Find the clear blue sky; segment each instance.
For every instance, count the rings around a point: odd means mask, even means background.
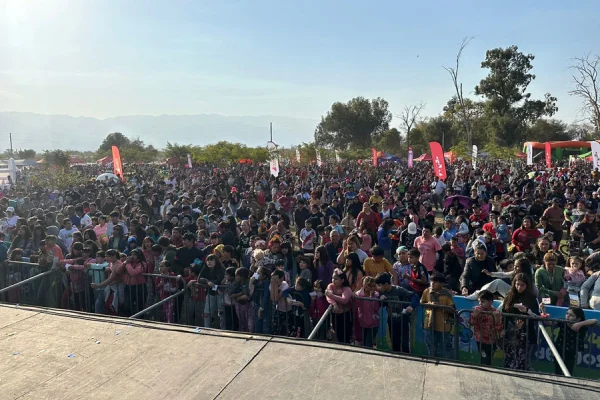
[[[439,1],[407,1],[303,0],[187,1],[45,0],[0,0],[0,110],[105,117],[139,114],[150,115],[170,114],[277,115],[317,119],[336,101],[346,101],[355,96],[385,97],[396,115],[407,104],[426,102],[425,115],[437,115],[453,91],[448,75],[441,66],[452,64],[462,38],[468,34],[476,37],[465,51],[462,64],[461,78],[469,92],[486,73],[479,66],[487,49],[517,44],[522,51],[535,54],[534,71],[538,77],[530,89],[537,97],[548,91],[558,97],[559,117],[569,121],[576,119],[580,101],[567,95],[571,85],[568,67],[570,58],[588,52],[598,52],[600,1]]]

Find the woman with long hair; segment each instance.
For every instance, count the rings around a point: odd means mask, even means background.
[[[364,270],[360,263],[360,259],[356,253],[350,253],[346,259],[345,263],[345,267],[343,271],[346,275],[350,286],[353,293],[361,289],[362,287],[363,278],[365,274]]]
[[[521,252],[525,252],[530,250],[537,239],[541,234],[538,229],[536,229],[532,216],[525,216],[522,223],[521,227],[515,230],[512,236],[512,244],[516,247],[517,251]]]
[[[89,228],[84,231],[83,236],[84,241],[88,241],[89,240],[94,242],[96,248],[101,249],[103,248],[102,244],[98,238],[95,231],[91,228]]]
[[[33,249],[33,241],[31,237],[31,231],[27,225],[21,225],[17,230],[16,235],[12,241],[9,251],[9,253],[15,249],[19,247],[22,251],[22,257],[30,257],[32,253]]]
[[[332,324],[337,337],[338,341],[342,343],[350,343],[352,328],[352,322],[351,301],[353,295],[346,274],[337,268],[333,273],[331,278],[332,282],[327,287],[325,294],[329,303],[333,306],[332,313]]]
[[[318,246],[315,250],[313,264],[316,271],[316,280],[323,280],[327,284],[331,283],[331,278],[334,268],[334,264],[329,258],[329,254],[325,246]]]
[[[32,253],[36,253],[40,251],[42,241],[44,241],[46,236],[44,227],[40,224],[36,224],[33,230],[32,237]]]
[[[519,273],[513,279],[511,288],[504,299],[501,310],[504,313],[512,315],[506,316],[505,329],[505,337],[504,348],[505,354],[504,367],[510,369],[527,370],[529,361],[529,350],[536,341],[537,333],[535,320],[529,319],[519,318],[518,315],[539,315],[539,304],[533,290],[533,284],[526,275]]]

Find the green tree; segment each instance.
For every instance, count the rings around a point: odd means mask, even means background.
[[[32,149],[20,149],[15,152],[15,154],[16,158],[21,159],[34,159],[36,155],[36,151]]]
[[[221,141],[216,143],[200,147],[194,147],[192,150],[193,159],[198,162],[206,163],[214,165],[230,165],[238,163],[243,159],[250,159],[254,162],[262,163],[267,161],[270,157],[269,151],[264,147],[251,148],[239,143],[233,143],[225,141]]]
[[[507,145],[511,145],[521,142],[526,131],[525,126],[544,116],[552,117],[558,110],[556,103],[557,99],[546,92],[544,100],[533,100],[527,90],[528,86],[535,79],[535,75],[531,73],[532,63],[535,57],[531,54],[520,53],[517,46],[511,46],[505,49],[501,48],[487,50],[485,59],[480,66],[489,70],[489,74],[475,88],[475,94],[486,98],[486,106],[488,125],[488,134],[495,136],[498,142]]]
[[[68,168],[69,164],[70,155],[64,151],[60,150],[44,150],[43,157],[47,166],[55,166],[61,168]]]
[[[178,160],[183,164],[187,162],[187,155],[192,153],[193,146],[191,144],[187,145],[181,145],[174,143],[167,142],[166,146],[164,150],[164,156],[167,158],[174,158]]]
[[[359,148],[366,148],[371,146],[373,142],[377,141],[382,134],[389,129],[389,124],[392,118],[392,114],[388,109],[388,102],[381,98],[370,100],[363,97],[355,97],[347,103],[337,102],[333,104],[330,111],[323,117],[316,128],[314,136],[316,145],[342,149],[346,149],[350,147]]]
[[[104,153],[110,152],[113,146],[117,146],[120,150],[125,147],[129,146],[131,142],[126,136],[119,132],[115,132],[107,135],[99,147],[98,154],[102,154],[107,155]]]
[[[541,142],[552,141],[566,141],[574,139],[573,134],[565,123],[561,121],[553,119],[537,119],[527,131],[527,136],[528,140]]]
[[[406,150],[406,146],[401,135],[399,130],[395,128],[391,128],[382,134],[377,142],[374,144],[376,149],[379,150],[398,155],[402,154]]]

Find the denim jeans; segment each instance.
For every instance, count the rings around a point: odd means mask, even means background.
[[[217,295],[212,295],[208,294],[206,298],[204,305],[204,327],[210,328],[213,327],[211,320],[214,318],[218,318],[224,310],[223,296]],[[220,327],[220,323],[216,325]]]
[[[428,350],[429,356],[439,358],[450,358],[448,353],[448,349],[450,349],[450,334],[442,332],[429,329],[425,329],[424,332],[425,339]]]

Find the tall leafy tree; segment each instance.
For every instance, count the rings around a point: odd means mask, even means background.
[[[127,146],[131,143],[130,139],[126,137],[126,136],[119,132],[115,132],[107,135],[99,147],[98,153],[105,153],[111,151],[112,146],[116,146],[120,149]]]
[[[496,48],[487,51],[485,60],[481,63],[481,67],[489,69],[489,73],[475,88],[475,94],[482,96],[488,101],[486,105],[488,113],[486,117],[490,119],[490,129],[497,139],[507,144],[512,144],[522,141],[525,131],[524,127],[529,124],[544,116],[552,117],[558,110],[556,103],[557,99],[546,92],[544,100],[531,99],[531,93],[527,92],[528,87],[535,77],[531,72],[533,65],[534,55],[521,53],[516,45],[505,48]]]
[[[36,155],[36,151],[32,149],[21,149],[16,152],[18,158],[21,159],[34,159]]]
[[[393,115],[388,109],[389,103],[381,98],[370,100],[363,97],[356,97],[345,103],[337,102],[333,104],[330,111],[322,118],[315,131],[315,143],[320,146],[326,146],[341,149],[346,149],[350,147],[359,148],[365,148],[371,146],[373,142],[378,140],[381,135],[388,130]]]

